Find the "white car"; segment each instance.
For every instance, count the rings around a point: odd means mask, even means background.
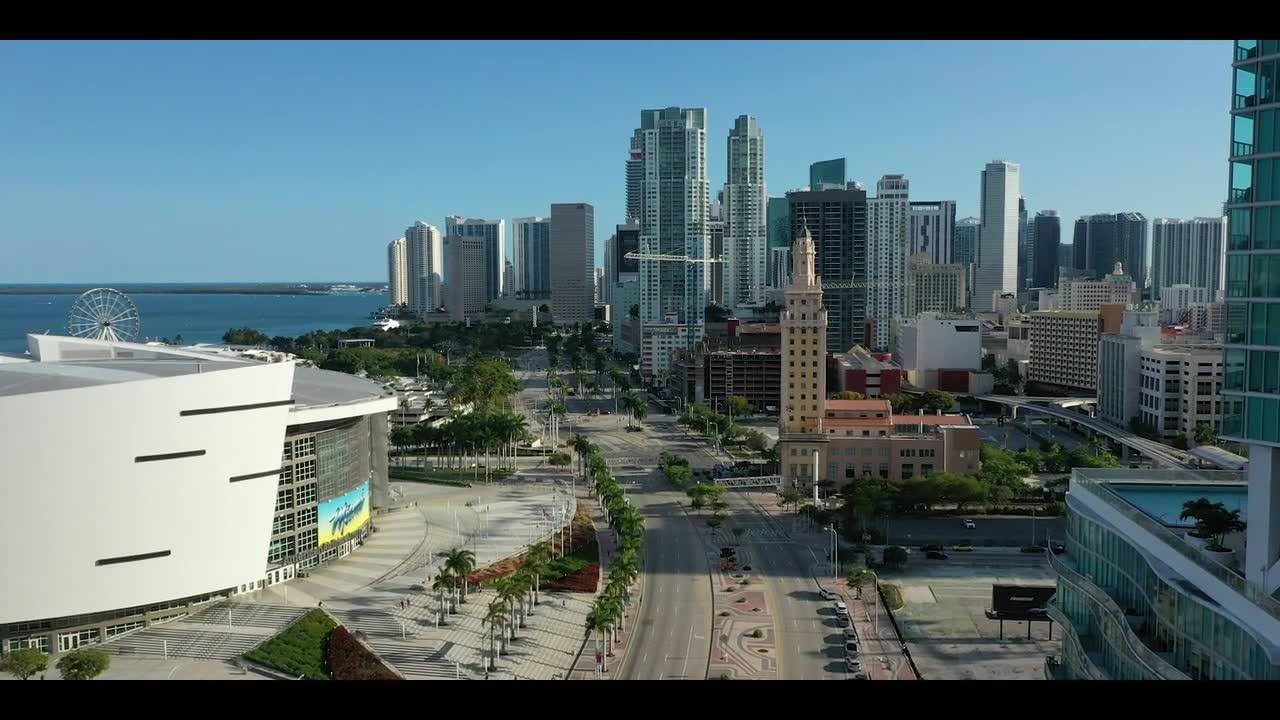
[[[836,614],[842,616],[847,616],[848,612],[847,605],[843,601],[837,600],[835,604]]]
[[[975,529],[976,525],[973,520],[969,519],[964,519],[963,521],[965,529]]]
[[[847,655],[845,659],[846,670],[850,673],[860,673],[862,670],[860,659],[856,656],[851,655]]]
[[[837,596],[832,592],[824,588],[820,588],[819,593],[823,600],[835,600]]]

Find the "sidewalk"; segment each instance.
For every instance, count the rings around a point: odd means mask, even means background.
[[[855,594],[851,595],[844,579],[837,581],[837,592],[845,601],[849,608],[850,618],[858,632],[863,670],[868,673],[871,680],[916,680],[915,676],[909,666],[909,662],[903,650],[904,645],[896,633],[886,607],[874,596],[875,588],[863,588],[862,599],[855,599]]]
[[[642,584],[637,580],[631,602],[624,606],[624,630],[614,635],[613,647],[607,651],[607,672],[601,675],[596,661],[597,648],[603,648],[603,641],[598,641],[594,633],[586,637],[580,654],[577,658],[568,680],[613,679],[626,656],[632,640],[636,621],[642,599],[641,592]],[[591,509],[591,517],[595,526],[600,553],[601,573],[596,595],[603,591],[611,564],[620,549],[616,532],[605,523],[603,512],[596,499],[588,497],[585,487],[586,483],[581,483],[579,492],[578,501]]]

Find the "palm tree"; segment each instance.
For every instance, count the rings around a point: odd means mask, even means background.
[[[607,373],[611,381],[613,390],[613,398],[617,400],[617,394],[618,388],[626,380],[624,375],[618,368],[610,368]]]
[[[456,577],[449,568],[444,567],[435,578],[431,588],[438,592],[438,604],[443,612],[444,608],[444,594],[447,589],[449,592],[449,606],[447,609],[448,614],[452,614],[455,610],[454,601],[454,591],[456,588]],[[442,616],[441,620],[443,625],[444,620]]]
[[[501,602],[495,601],[490,604],[483,619],[483,624],[489,627],[489,670],[496,670],[496,654],[495,643],[497,632],[500,628],[504,627],[507,621],[506,609]]]
[[[872,580],[874,576],[872,572],[866,568],[862,567],[850,572],[847,578],[848,586],[855,589],[857,594],[856,597],[861,600],[863,586]]]
[[[510,618],[509,625],[510,639],[515,641],[518,624],[516,620],[516,602],[523,592],[513,576],[509,576],[498,581],[494,586],[498,601],[502,602],[507,608]]]
[[[648,413],[648,404],[646,400],[637,395],[638,402],[634,403],[631,411],[638,424],[642,424]]]
[[[438,557],[445,558],[444,567],[459,579],[462,590],[462,597],[461,602],[465,604],[468,587],[467,577],[475,570],[476,564],[475,553],[464,548],[455,548],[438,554]]]
[[[569,444],[575,453],[580,469],[585,479],[585,473],[587,457],[592,447],[590,442],[583,434],[575,434],[570,440]]]
[[[741,527],[734,527],[731,531],[735,538],[735,543],[741,545],[741,537],[745,532],[745,528]]]
[[[390,431],[389,440],[391,445],[396,449],[398,460],[397,464],[401,465],[404,463],[403,456],[406,449],[415,444],[414,429],[408,426],[397,426]]]
[[[626,393],[620,402],[627,413],[628,428],[633,427],[632,419],[635,413],[635,408],[644,402],[637,391],[631,390]]]
[[[603,652],[601,640],[603,635],[612,625],[606,614],[601,608],[598,600],[585,617],[585,636],[590,637],[594,632],[596,640],[595,646],[597,655],[603,656]],[[602,666],[602,671],[607,673],[607,659]]]
[[[540,576],[548,571],[550,566],[550,551],[545,542],[540,542],[529,547],[523,568],[533,576],[534,592],[534,605],[540,604]]]

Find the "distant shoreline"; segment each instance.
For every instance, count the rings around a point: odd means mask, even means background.
[[[127,294],[229,294],[252,295],[292,295],[375,294],[382,291],[384,284],[354,283],[322,284],[279,284],[245,285],[229,284],[135,285],[120,284],[111,286]],[[59,285],[42,286],[30,285],[0,285],[0,295],[78,295],[97,286],[89,285],[81,286]],[[332,292],[331,288],[339,285],[347,285],[361,288],[358,292]]]

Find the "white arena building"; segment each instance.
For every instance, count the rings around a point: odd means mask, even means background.
[[[0,355],[0,503],[6,510],[6,542],[0,550],[0,652],[28,646],[59,653],[189,613],[194,605],[288,580],[297,572],[351,552],[369,531],[372,508],[387,505],[387,412],[397,407],[395,398],[378,384],[345,374],[275,362],[248,360],[231,350],[187,349],[46,335],[28,335],[28,355]]]

